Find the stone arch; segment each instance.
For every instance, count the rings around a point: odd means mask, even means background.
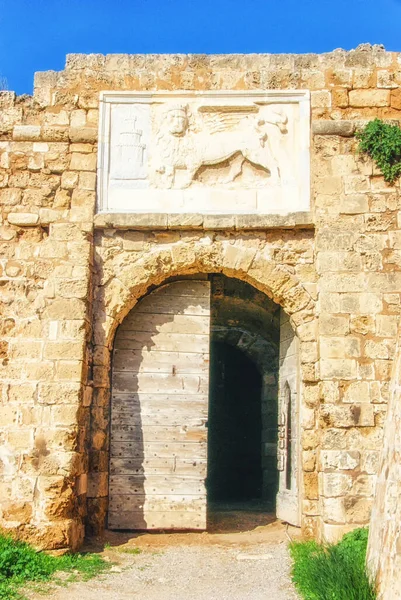
[[[96,321],[95,344],[110,347],[117,327],[139,299],[147,293],[150,288],[160,285],[168,278],[183,275],[211,273],[222,273],[227,276],[243,280],[264,293],[283,308],[296,328],[303,322],[312,320],[315,302],[303,285],[290,269],[273,259],[270,248],[266,247],[259,249],[252,244],[246,244],[240,239],[231,244],[229,240],[214,241],[206,235],[196,246],[189,241],[180,241],[169,245],[168,249],[160,245],[150,252],[142,254],[138,260],[128,259],[119,264],[118,272],[108,272],[100,281],[95,293],[95,315]]]
[[[315,341],[309,325],[315,318],[315,301],[291,268],[276,259],[271,247],[266,242],[262,243],[260,235],[245,237],[227,237],[208,232],[194,242],[191,233],[171,243],[156,243],[148,249],[144,246],[142,252],[128,253],[123,251],[109,254],[106,258],[102,255],[97,262],[93,306],[93,399],[91,407],[91,431],[88,497],[89,529],[94,533],[100,533],[104,528],[107,513],[108,481],[108,433],[110,390],[110,368],[111,352],[116,329],[136,303],[151,290],[173,277],[190,275],[219,273],[244,281],[268,296],[288,314],[301,343],[305,340],[306,346]],[[301,369],[304,381],[316,383],[316,353],[312,350],[305,359]]]

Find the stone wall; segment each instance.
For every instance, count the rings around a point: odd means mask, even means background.
[[[42,547],[77,547],[82,539],[86,517],[92,531],[101,532],[107,511],[109,384],[110,351],[116,326],[150,287],[179,274],[220,272],[247,281],[279,303],[290,316],[299,338],[302,367],[301,427],[302,431],[302,521],[304,532],[332,539],[369,519],[382,436],[400,304],[401,280],[400,185],[388,186],[370,161],[356,154],[355,127],[374,117],[399,120],[401,105],[401,55],[365,45],[351,52],[339,51],[322,55],[255,55],[187,56],[69,55],[64,72],[37,73],[33,98],[0,93],[1,315],[2,388],[0,466],[1,526],[15,531]],[[312,213],[269,217],[142,215],[95,215],[99,90],[251,89],[311,89],[312,119]]]
[[[371,520],[369,536],[368,556],[367,560],[371,574],[376,578],[379,590],[379,597],[383,600],[401,600],[401,582],[400,578],[401,570],[401,467],[401,384],[401,356],[400,337],[399,335],[396,351],[396,355],[393,364],[388,411],[384,432],[384,442]]]

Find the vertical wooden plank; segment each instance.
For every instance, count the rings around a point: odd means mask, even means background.
[[[207,461],[206,426],[208,407],[210,322],[210,285],[208,281],[182,280],[162,286],[145,297],[128,315],[117,331],[113,353],[112,382],[109,505],[108,527],[112,529],[206,529],[206,492],[205,485]]]
[[[300,526],[299,477],[299,411],[300,375],[299,341],[291,325],[288,315],[281,308],[280,321],[280,344],[279,377],[278,456],[279,484],[279,491],[277,495],[276,510],[278,518],[295,526]]]

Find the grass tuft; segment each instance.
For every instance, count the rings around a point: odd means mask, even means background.
[[[321,545],[313,541],[305,542],[294,542],[289,546],[293,560],[292,577],[296,587],[304,600],[376,600],[375,586],[369,578],[366,571],[365,562],[368,534],[367,529],[357,529],[343,536],[341,541],[334,545],[330,544]]]
[[[49,581],[57,571],[79,573],[81,579],[87,580],[110,568],[110,564],[103,560],[100,556],[92,554],[67,554],[58,557],[37,551],[30,545],[24,542],[18,541],[9,536],[0,534],[0,600],[23,600],[22,596],[18,589],[30,582],[42,582]]]

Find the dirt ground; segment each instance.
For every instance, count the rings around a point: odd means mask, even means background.
[[[209,522],[208,532],[166,533],[120,533],[108,531],[102,540],[90,540],[85,549],[99,553],[113,564],[111,571],[88,582],[71,583],[66,587],[50,587],[44,595],[53,600],[125,600],[139,598],[146,600],[293,600],[299,599],[289,578],[290,563],[288,548],[289,537],[293,539],[299,537],[299,530],[287,527],[265,513],[227,511],[213,515]],[[29,592],[28,597],[32,600],[43,598],[43,593]]]

